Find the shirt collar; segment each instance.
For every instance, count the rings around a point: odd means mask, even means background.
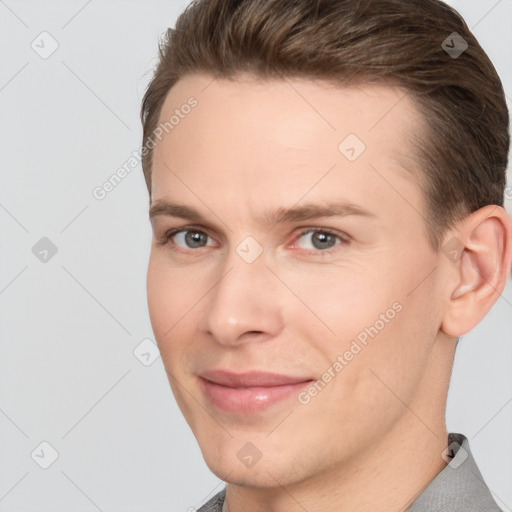
[[[471,452],[467,438],[463,435],[458,433],[449,433],[447,447],[442,457],[449,463],[426,488],[422,493],[406,511],[411,512],[480,512],[484,510],[488,512],[501,512],[493,498],[489,489],[485,483]]]

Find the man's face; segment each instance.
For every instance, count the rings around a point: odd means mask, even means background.
[[[180,109],[180,120],[155,148],[152,176],[153,240],[148,273],[148,300],[152,325],[174,395],[212,471],[228,481],[270,487],[302,481],[362,458],[384,439],[403,430],[429,436],[428,426],[417,419],[443,409],[433,363],[435,343],[442,316],[440,272],[433,272],[441,258],[428,244],[424,221],[425,200],[417,179],[397,163],[398,156],[414,159],[408,134],[420,132],[415,106],[402,90],[381,86],[333,88],[322,82],[290,80],[258,82],[240,78],[235,83],[197,74],[180,80],[168,95],[159,120],[163,123]],[[195,210],[202,219],[171,216],[164,203],[175,203]],[[266,375],[247,381],[248,372],[267,372],[282,376],[274,382]],[[315,208],[332,210],[335,203],[340,214],[307,216]],[[274,222],[274,215],[296,209],[305,210]],[[197,99],[196,107],[181,109],[191,95]],[[215,369],[236,374],[234,380],[227,379]],[[182,230],[169,237],[170,229]]]

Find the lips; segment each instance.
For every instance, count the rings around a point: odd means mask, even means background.
[[[295,377],[272,373],[255,371],[238,374],[222,370],[213,370],[200,374],[202,378],[217,384],[234,388],[259,387],[270,387],[294,384],[311,380],[311,378]]]
[[[242,414],[256,414],[262,412],[271,406],[297,395],[303,388],[310,384],[313,379],[306,377],[296,377],[273,373],[254,371],[242,373],[235,373],[220,369],[205,372],[200,375],[200,385],[205,396],[212,405],[224,412]]]

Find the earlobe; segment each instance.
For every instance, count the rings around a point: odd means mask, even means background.
[[[468,216],[459,227],[457,237],[464,246],[459,259],[448,262],[448,271],[453,277],[449,282],[447,291],[449,295],[440,330],[452,337],[462,336],[474,328],[487,314],[498,299],[504,288],[509,276],[512,257],[512,221],[504,209],[496,205],[489,205]]]

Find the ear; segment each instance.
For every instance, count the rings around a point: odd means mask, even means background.
[[[497,301],[504,289],[509,278],[512,261],[512,220],[502,207],[495,205],[488,205],[467,216],[458,227],[456,232],[451,231],[444,239],[449,241],[444,244],[442,251],[448,260],[443,263],[447,265],[447,301],[440,330],[451,337],[459,337],[469,332],[483,319]]]

